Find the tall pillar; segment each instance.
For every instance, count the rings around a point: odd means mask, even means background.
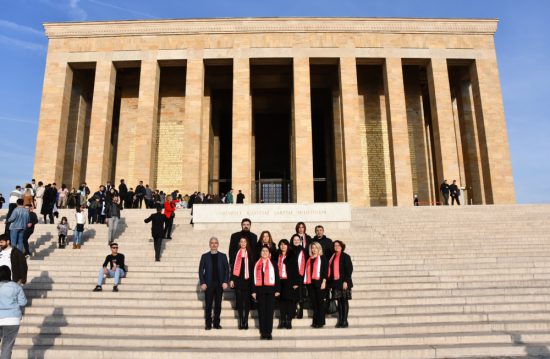
[[[293,133],[295,156],[293,163],[295,165],[294,174],[295,199],[297,203],[314,203],[313,170],[312,127],[310,87],[310,69],[309,58],[301,57],[293,59],[293,79],[294,87],[293,91],[294,99]]]
[[[204,66],[202,57],[197,59],[187,59],[186,78],[185,101],[185,111],[183,131],[184,137],[186,144],[183,149],[182,155],[184,168],[183,177],[183,192],[193,192],[199,190],[205,193],[209,188],[200,188],[200,170],[201,140],[202,106],[204,86]]]
[[[405,98],[402,63],[400,58],[386,58],[384,69],[385,96],[388,120],[391,129],[390,136],[391,143],[392,177],[394,205],[401,206],[409,206],[413,205],[412,172],[411,165],[411,159],[409,140],[407,113]]]
[[[482,59],[476,59],[471,69],[471,74],[473,89],[475,109],[475,114],[479,131],[480,144],[485,190],[485,199],[488,204],[515,204],[515,194],[505,117],[503,107],[501,89],[496,54],[490,58]]]
[[[105,184],[109,179],[110,169],[111,163],[110,162],[112,121],[114,97],[116,81],[116,70],[111,60],[103,60],[97,62],[93,97],[88,147],[88,153],[86,175],[86,181],[91,190],[95,191],[100,184]]]
[[[211,95],[208,89],[206,90],[203,97],[202,106],[201,132],[200,155],[199,185],[204,191],[209,191],[209,165],[211,145],[213,138],[210,128],[211,106]]]
[[[72,83],[73,79],[73,71],[67,63],[59,63],[48,60],[46,66],[39,123],[37,137],[35,161],[34,162],[34,173],[33,177],[46,183],[61,182],[63,174],[64,161],[66,142],[67,124],[69,113]]]
[[[342,57],[340,60],[340,82],[342,97],[342,118],[344,139],[345,167],[346,191],[346,199],[353,207],[360,207],[365,205],[365,195],[363,187],[363,171],[360,153],[361,153],[360,125],[356,59],[352,57]]]
[[[135,151],[134,177],[135,177],[133,184],[143,180],[145,184],[149,184],[152,188],[156,187],[155,181],[156,155],[156,142],[158,130],[158,112],[160,69],[156,59],[149,59],[141,61],[139,89],[138,110],[138,116],[136,124]]]
[[[460,176],[458,158],[457,140],[455,135],[451,96],[448,72],[447,62],[445,58],[432,58],[428,67],[428,79],[433,129],[435,152],[437,187],[442,183],[444,179],[448,179],[449,185],[455,179],[459,182]],[[438,197],[442,200],[440,192]],[[459,187],[463,184],[458,183]]]
[[[233,62],[233,107],[232,112],[233,123],[232,144],[232,186],[235,196],[240,189],[248,200],[244,202],[253,203],[252,194],[253,167],[252,164],[252,113],[250,83],[250,63],[249,58],[235,58]]]

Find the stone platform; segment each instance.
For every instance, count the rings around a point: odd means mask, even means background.
[[[310,329],[311,313],[293,322],[294,330],[273,330],[274,341],[260,341],[257,329],[239,330],[232,307],[234,295],[230,290],[224,294],[221,331],[203,331],[202,293],[198,291],[196,271],[200,254],[208,250],[208,237],[214,235],[220,238],[220,248],[226,252],[230,233],[240,229],[236,223],[214,230],[191,229],[189,212],[177,211],[173,239],[165,243],[161,262],[155,264],[149,227],[142,222],[151,210],[124,210],[118,242],[131,270],[116,293],[111,293],[112,278],[101,293],[92,292],[99,268],[108,250],[105,225],[87,225],[82,250],[58,249],[56,229],[53,225],[38,225],[30,242],[35,254],[29,261],[29,279],[24,288],[29,300],[14,351],[13,358],[156,358],[239,358],[246,357],[279,358],[435,358],[550,356],[550,205],[515,206],[492,206],[353,209],[350,229],[339,229],[325,223],[326,234],[333,239],[343,239],[354,262],[354,285],[348,329],[334,329],[336,318],[328,316],[325,329]],[[254,233],[269,229],[275,238],[287,238],[292,234],[293,224],[258,226],[252,217]],[[69,220],[74,223],[73,211],[68,211]],[[310,232],[316,223],[307,223]]]

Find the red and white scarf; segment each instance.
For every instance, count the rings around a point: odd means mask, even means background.
[[[304,276],[304,284],[311,284],[312,279],[315,280],[320,280],[321,278],[320,272],[321,268],[321,255],[320,257],[319,255],[315,258],[309,258],[306,264],[306,266]],[[313,272],[310,278],[311,269],[311,265],[312,259],[313,259],[314,263],[313,264]]]
[[[248,257],[246,249],[241,248],[238,252],[235,259],[234,267],[233,271],[233,275],[238,276],[236,277],[240,276],[242,260],[242,258],[244,258],[245,264],[244,277],[245,279],[249,279],[249,266]]]
[[[305,233],[303,235],[299,235],[302,241],[302,244],[303,248],[306,248],[308,244],[307,241],[307,237]]]
[[[264,261],[263,259],[259,259],[255,265],[255,278],[254,278],[256,286],[275,286],[275,272],[274,267],[270,260],[268,259]],[[262,272],[264,273],[263,282],[262,281]]]
[[[284,255],[280,254],[278,258],[278,263],[279,275],[280,279],[286,279],[288,278],[285,261],[286,255]]]
[[[300,277],[304,275],[305,267],[305,259],[304,252],[305,251],[301,250],[298,256],[298,265]]]
[[[331,257],[329,261],[328,276],[330,279],[331,275],[331,270],[332,264],[334,261],[334,280],[339,280],[340,278],[340,262],[341,252],[337,252],[339,253],[334,253]]]

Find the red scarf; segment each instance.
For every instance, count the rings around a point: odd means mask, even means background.
[[[288,278],[286,269],[286,265],[284,262],[286,255],[284,257],[281,253],[278,258],[278,263],[279,275],[280,279],[286,279]]]
[[[307,237],[305,233],[302,235],[304,236],[300,235],[299,235],[302,240],[302,244],[303,248],[306,248],[307,246]]]
[[[340,278],[340,267],[339,263],[340,263],[341,252],[337,252],[339,253],[334,253],[329,261],[328,276],[330,279],[331,275],[331,269],[333,261],[334,261],[334,280],[339,280]]]
[[[255,278],[254,278],[256,286],[275,286],[275,273],[274,266],[268,258],[265,262],[260,258],[255,265]],[[262,280],[262,270],[264,272],[263,283]]]
[[[298,256],[298,263],[300,277],[304,275],[305,267],[305,263],[304,252],[305,251],[301,250]]]
[[[233,273],[236,277],[240,276],[242,259],[243,257],[245,261],[245,265],[244,278],[247,279],[249,278],[249,268],[248,257],[246,249],[240,249],[237,254],[236,257],[234,265]]]
[[[309,258],[307,262],[304,277],[304,284],[311,284],[311,280],[320,280],[321,260],[321,256],[318,255],[315,259]],[[314,260],[313,269],[313,272],[310,278],[311,268],[311,263],[312,259]]]

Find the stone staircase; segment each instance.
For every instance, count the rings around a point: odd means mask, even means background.
[[[57,234],[54,225],[38,225],[30,243],[36,253],[29,261],[29,277],[25,290],[29,300],[14,351],[13,358],[189,358],[197,356],[227,358],[248,356],[270,358],[399,358],[514,357],[550,357],[550,205],[515,206],[494,206],[391,208],[355,209],[350,229],[336,229],[325,223],[326,234],[331,238],[345,241],[354,262],[354,287],[348,329],[335,329],[336,318],[328,317],[325,329],[312,329],[310,317],[293,321],[294,330],[273,330],[274,341],[260,341],[257,329],[238,330],[234,312],[231,308],[234,295],[229,291],[224,294],[221,331],[203,329],[202,293],[198,291],[197,270],[200,254],[208,250],[208,238],[218,236],[221,250],[227,252],[229,234],[239,229],[238,224],[215,230],[192,230],[188,211],[178,210],[173,240],[166,241],[161,263],[155,262],[149,227],[142,222],[151,210],[126,210],[117,241],[130,269],[117,294],[110,291],[113,279],[108,279],[103,292],[92,292],[100,266],[109,249],[106,244],[106,226],[88,224],[81,250],[57,249]],[[276,240],[290,237],[294,224],[253,224],[252,231],[270,230]],[[67,215],[72,223],[75,215],[70,210]],[[316,223],[307,223],[311,234]]]

